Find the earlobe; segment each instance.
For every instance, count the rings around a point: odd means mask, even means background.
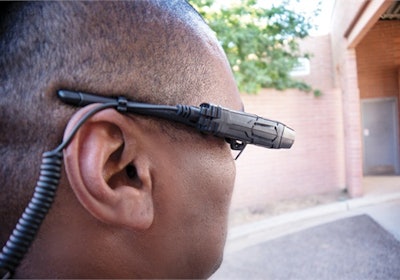
[[[134,119],[124,116],[113,109],[107,109],[98,113],[88,120],[79,130],[69,145],[64,151],[64,159],[66,171],[70,185],[80,202],[90,214],[105,223],[130,228],[134,230],[146,230],[153,222],[154,214],[152,192],[152,184],[149,164],[146,153],[141,144],[143,129]],[[69,122],[65,132],[66,137],[80,119],[80,118],[96,105],[91,105],[83,108],[74,115]]]

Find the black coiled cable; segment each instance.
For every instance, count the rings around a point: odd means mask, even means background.
[[[112,102],[97,106],[86,114],[77,124],[72,130],[70,134],[61,145],[56,148],[55,150],[43,153],[42,158],[42,163],[40,169],[40,176],[35,187],[33,197],[24,211],[10,237],[6,244],[2,249],[0,256],[0,272],[3,279],[11,278],[13,274],[25,255],[33,241],[42,223],[54,200],[61,175],[61,168],[63,156],[62,151],[70,142],[77,131],[89,118],[98,112],[107,108],[120,106],[119,111],[123,111],[122,105],[117,102]]]
[[[18,222],[9,239],[4,247],[0,256],[0,267],[6,270],[6,274],[2,278],[9,278],[14,270],[19,264],[29,248],[36,235],[36,234],[53,202],[59,182],[61,172],[62,156],[62,152],[45,152],[42,157],[42,163],[40,169],[40,176],[34,191],[33,197],[32,198]]]

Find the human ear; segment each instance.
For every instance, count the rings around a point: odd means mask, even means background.
[[[110,225],[126,227],[135,230],[145,230],[153,223],[154,213],[152,194],[152,183],[148,158],[142,148],[143,136],[143,124],[132,118],[125,116],[113,109],[106,109],[93,116],[79,129],[69,145],[64,150],[64,156],[65,168],[70,185],[79,201],[90,214],[99,220]],[[67,137],[79,120],[96,105],[90,105],[79,110],[70,120],[65,131],[64,137]]]

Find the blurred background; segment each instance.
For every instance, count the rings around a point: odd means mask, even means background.
[[[400,191],[399,140],[399,119],[400,13],[400,3],[396,1],[372,0],[350,0],[257,1],[253,0],[227,1],[198,0],[191,2],[200,12],[215,32],[226,52],[241,91],[246,111],[271,119],[279,121],[296,130],[296,141],[290,150],[271,150],[248,146],[237,161],[237,177],[232,203],[231,226],[263,218],[318,205],[368,196],[377,196],[383,193]]]

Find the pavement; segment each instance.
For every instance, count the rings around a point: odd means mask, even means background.
[[[301,278],[281,277],[270,278],[268,272],[268,262],[260,260],[266,257],[277,259],[284,258],[286,256],[279,256],[279,251],[273,256],[268,251],[277,241],[288,242],[292,239],[282,239],[291,238],[296,234],[306,233],[313,234],[319,230],[325,229],[327,237],[333,240],[337,238],[340,245],[340,236],[329,236],[330,226],[336,222],[343,222],[349,218],[363,216],[370,218],[386,233],[388,238],[392,238],[395,246],[392,246],[395,265],[400,268],[400,258],[396,258],[400,253],[400,177],[387,177],[377,177],[365,178],[364,187],[366,191],[364,197],[340,201],[288,213],[233,227],[229,229],[224,255],[224,261],[218,271],[210,279],[232,279],[232,275],[237,279],[299,279]],[[366,274],[361,277],[362,274],[352,274],[348,279],[400,279],[400,269],[388,274],[379,274],[367,269]],[[332,268],[331,278],[323,276],[311,277],[312,273],[300,279],[342,279],[336,277],[338,271],[333,262],[330,268],[328,260],[327,272]],[[376,263],[380,256],[375,256],[373,251],[369,256],[365,251],[360,253],[358,260],[362,260],[362,255],[367,263],[373,258]],[[356,268],[357,260],[347,260],[345,248],[339,257],[344,259],[348,262],[354,262]],[[301,258],[309,258],[309,253],[297,250],[297,254],[302,254]],[[235,266],[240,258],[240,268],[235,273]],[[283,254],[295,254],[290,251],[281,250]],[[379,239],[372,242],[379,245]],[[251,271],[257,271],[258,274],[251,274]],[[389,265],[393,267],[391,262],[382,265]],[[389,250],[384,246],[380,250]],[[286,266],[279,269],[286,270]],[[247,266],[247,271],[242,269]],[[372,239],[375,233],[371,233]],[[294,242],[292,246],[298,246]],[[369,247],[373,250],[377,248]]]

